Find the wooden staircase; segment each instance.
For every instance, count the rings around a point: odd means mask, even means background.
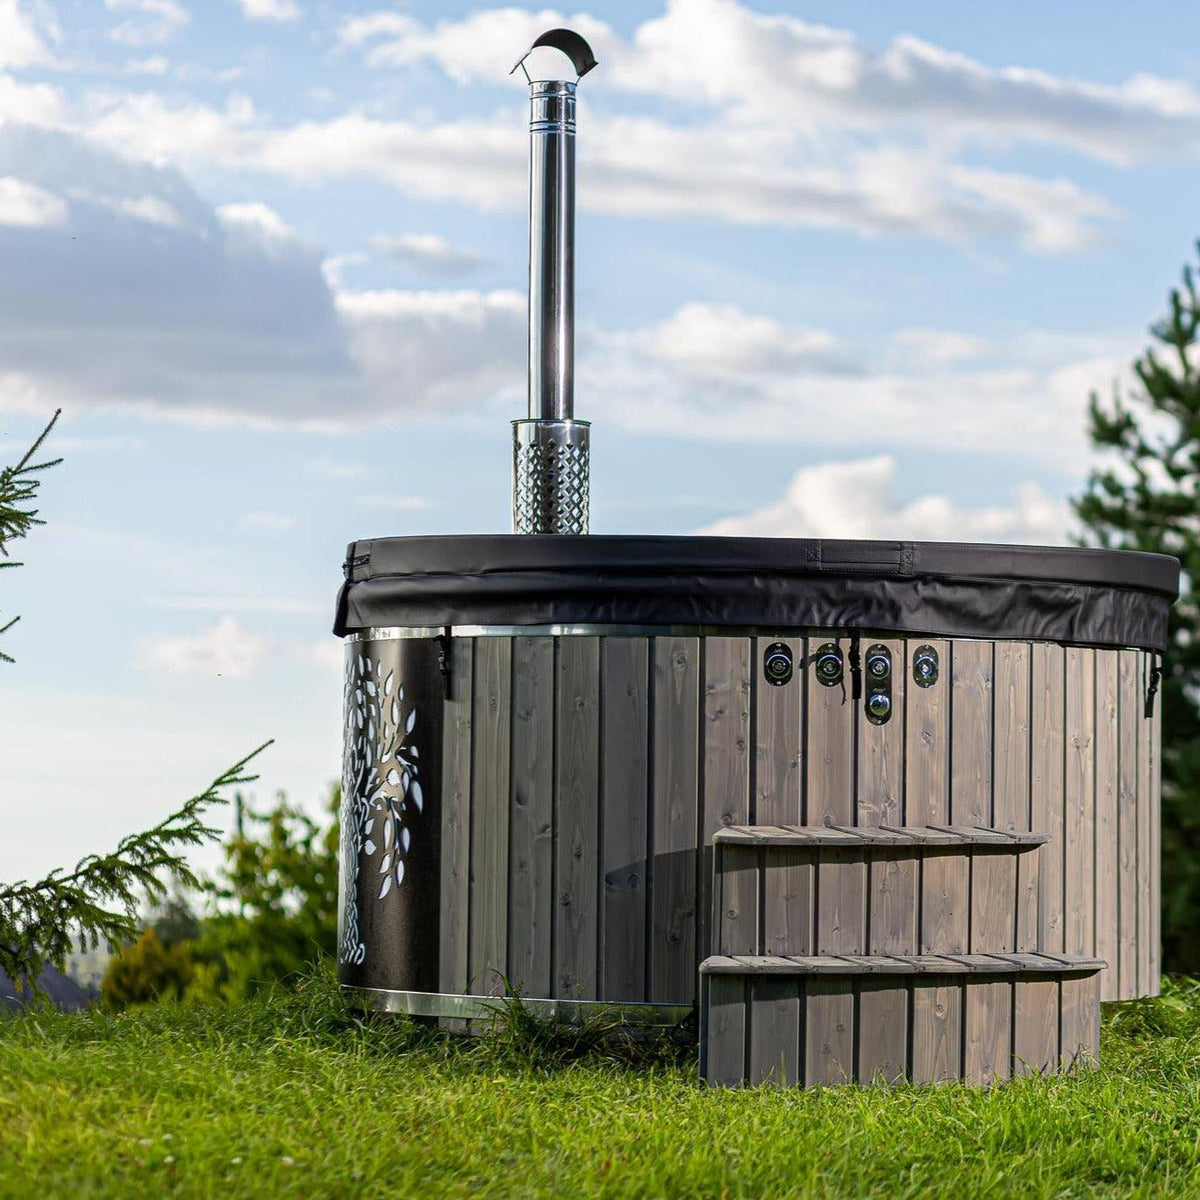
[[[713,954],[701,964],[701,1075],[711,1085],[964,1081],[982,1086],[1027,1072],[1052,1073],[1097,1060],[1101,958],[1037,952],[1037,850],[1048,838],[1037,832],[929,825],[912,827],[821,826],[728,826],[713,834]]]

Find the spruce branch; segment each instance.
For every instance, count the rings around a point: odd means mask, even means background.
[[[219,836],[221,830],[207,823],[212,808],[227,803],[223,791],[259,778],[245,770],[250,762],[273,742],[267,741],[224,772],[205,789],[152,828],[126,836],[110,854],[84,856],[68,874],[57,869],[37,882],[20,881],[0,888],[0,969],[18,984],[35,984],[43,969],[49,965],[61,970],[78,940],[92,949],[104,943],[111,949],[136,937],[140,907],[147,900],[155,904],[166,896],[171,879],[187,887],[201,887],[201,882],[186,861],[184,851]]]
[[[26,536],[33,526],[44,524],[33,505],[40,483],[39,474],[61,462],[61,458],[39,461],[34,461],[62,413],[60,408],[55,413],[32,445],[15,465],[0,468],[0,569],[21,566],[9,557],[8,543]],[[11,629],[20,618],[14,616],[0,626],[0,635]],[[0,650],[0,661],[11,663],[12,658]]]

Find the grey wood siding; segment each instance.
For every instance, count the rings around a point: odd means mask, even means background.
[[[1031,951],[1098,955],[1110,963],[1099,983],[1105,1000],[1129,998],[1157,991],[1159,716],[1143,717],[1152,655],[1030,643],[860,636],[861,651],[881,640],[893,655],[893,717],[883,726],[870,725],[852,694],[848,637],[818,630],[777,636],[454,637],[445,721],[439,976],[444,992],[495,991],[503,975],[529,995],[689,1004],[697,995],[696,965],[716,945],[728,952],[878,954]],[[1048,842],[1031,853],[817,854],[808,846],[748,851],[719,895],[713,889],[711,835],[724,827],[748,824],[888,828],[978,826],[1046,834]],[[993,1052],[971,1013],[935,996],[910,1032],[909,1054],[948,1062],[940,1032],[959,1022],[983,1061]],[[781,688],[762,678],[762,652],[773,641],[785,641],[795,657],[794,678]],[[828,640],[848,658],[842,685],[818,685],[808,658]],[[914,685],[911,659],[921,643],[938,651],[941,676],[931,688]],[[1035,990],[1012,998],[1017,1008],[1044,1001]]]

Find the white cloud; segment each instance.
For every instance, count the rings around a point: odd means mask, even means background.
[[[74,200],[89,203],[114,213],[168,229],[182,228],[184,222],[179,212],[169,203],[160,197],[152,195],[131,196],[109,195],[72,187],[67,194]]]
[[[417,25],[413,18],[394,11],[380,11],[344,19],[339,29],[339,41],[346,46],[360,46],[380,37],[402,35],[411,31]]]
[[[445,277],[455,277],[470,274],[487,261],[483,256],[457,248],[440,235],[429,233],[408,233],[400,235],[377,235],[369,239],[368,245],[372,251],[386,256],[411,269]]]
[[[45,11],[27,12],[18,0],[0,0],[0,68],[17,68],[46,64],[52,59],[45,40],[45,35],[57,40],[58,32],[51,15]]]
[[[802,138],[793,125],[742,122],[727,113],[706,121],[674,124],[656,117],[588,113],[580,147],[582,207],[595,212],[656,218],[699,217],[727,222],[846,229],[866,236],[921,235],[961,242],[1014,240],[1034,252],[1076,251],[1089,245],[1113,211],[1107,202],[1066,179],[1044,180],[1018,173],[964,167],[947,158],[944,146],[922,148],[909,142],[835,138],[819,143]],[[249,103],[233,104],[224,112],[199,104],[173,104],[151,93],[100,99],[89,127],[95,136],[125,152],[172,161],[272,173],[305,182],[361,177],[377,178],[416,198],[468,203],[484,210],[520,209],[527,203],[526,154],[519,109],[465,121],[387,120],[357,112],[281,128],[260,122]]]
[[[68,216],[68,206],[61,196],[23,180],[8,175],[0,177],[0,225],[22,228],[56,227],[66,223]]]
[[[641,23],[627,43],[596,18],[498,8],[428,25],[398,14],[379,13],[346,21],[341,30],[342,43],[365,48],[370,65],[393,68],[426,59],[460,82],[497,82],[520,48],[549,26],[570,24],[591,40],[604,69],[588,79],[588,87],[650,94],[685,104],[728,112],[743,126],[768,125],[795,130],[804,135],[936,127],[939,133],[1065,145],[1086,154],[1121,162],[1200,146],[1200,94],[1186,83],[1138,73],[1119,85],[1102,85],[1019,66],[995,67],[912,36],[900,35],[882,51],[870,49],[852,31],[814,24],[794,16],[756,11],[734,0],[668,0],[664,14]]]
[[[246,235],[259,242],[269,245],[294,240],[294,232],[276,211],[261,202],[242,202],[222,205],[215,209],[215,216],[227,230]]]
[[[141,661],[145,666],[173,673],[243,679],[251,675],[268,649],[267,640],[247,629],[232,616],[225,616],[213,628],[188,636],[146,638],[140,646]]]
[[[58,125],[64,119],[65,107],[63,96],[57,88],[48,84],[28,84],[19,82],[10,76],[0,74],[0,119],[9,122],[42,126]]]
[[[960,506],[944,495],[924,495],[904,503],[896,497],[897,465],[891,455],[872,458],[829,462],[798,470],[780,499],[756,511],[720,520],[698,532],[710,534],[737,536],[976,541],[1013,543],[1056,544],[1064,542],[1072,522],[1067,505],[1030,482],[1014,487],[1010,504],[975,508]]]
[[[890,339],[891,358],[902,368],[925,370],[939,370],[965,362],[989,357],[993,349],[986,340],[951,330],[910,329],[898,331]]]
[[[6,372],[33,380],[42,406],[134,407],[203,420],[328,425],[338,403],[353,409],[361,390],[340,320],[320,270],[321,253],[294,240],[274,211],[254,203],[231,206],[218,215],[201,200],[176,170],[125,160],[77,136],[5,124],[0,127],[0,176],[20,180],[23,187],[0,187],[0,212],[25,222],[21,228],[0,224],[0,360]],[[40,193],[71,196],[69,219]]]
[[[185,8],[174,0],[105,0],[105,7],[111,12],[131,14],[130,18],[121,22],[110,30],[109,36],[112,41],[131,46],[145,46],[158,44],[168,40],[190,21],[190,15]]]
[[[394,409],[399,400],[407,411],[450,417],[473,416],[490,402],[501,403],[517,389],[523,390],[524,350],[526,335],[526,299],[516,291],[343,291],[337,295],[338,310],[346,324],[352,355],[368,380],[378,403]]]
[[[301,12],[294,0],[237,0],[246,19],[276,22],[288,22],[298,18]]]
[[[649,334],[646,347],[650,355],[668,362],[685,376],[696,374],[740,377],[749,372],[792,372],[800,367],[843,369],[847,361],[846,351],[831,332],[817,329],[789,329],[771,318],[746,313],[734,305],[687,302]]]

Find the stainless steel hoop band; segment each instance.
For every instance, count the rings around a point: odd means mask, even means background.
[[[506,1001],[497,997],[366,988],[343,985],[342,992],[350,1004],[363,1010],[426,1017],[460,1018],[474,1020],[494,1020],[503,1015]],[[560,1000],[521,997],[522,1006],[537,1017],[549,1020],[578,1021],[590,1016],[609,1015],[624,1024],[645,1027],[671,1027],[689,1018],[694,1010],[691,1005]]]
[[[566,419],[523,419],[513,421],[513,530],[519,534],[587,534],[589,521],[589,422]]]

